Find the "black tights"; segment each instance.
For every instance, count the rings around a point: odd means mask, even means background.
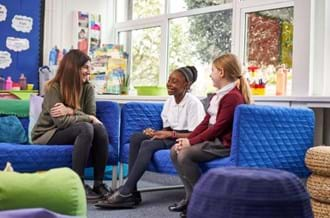
[[[124,186],[122,187],[121,192],[123,194],[127,194],[133,192],[137,190],[137,183],[147,169],[148,165],[151,160],[153,155],[157,150],[166,149],[175,143],[175,140],[149,140],[151,138],[141,133],[136,133],[131,136],[130,140],[129,155],[129,174],[126,182]]]
[[[109,144],[107,132],[104,126],[100,124],[93,124],[86,122],[80,122],[74,124],[67,128],[57,130],[53,136],[48,143],[48,145],[60,145],[73,144],[72,161],[72,168],[83,180],[84,176],[84,169],[86,166],[90,154],[92,159],[92,164],[94,168],[94,181],[98,183],[103,181],[105,169],[108,157],[108,144]]]

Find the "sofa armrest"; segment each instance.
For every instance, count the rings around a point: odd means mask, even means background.
[[[112,158],[108,158],[114,163],[110,163],[117,165],[119,150],[120,118],[120,107],[118,103],[110,101],[97,101],[96,104],[96,114],[97,116],[104,125],[106,128],[108,134],[110,146],[109,150],[109,154],[110,154]]]

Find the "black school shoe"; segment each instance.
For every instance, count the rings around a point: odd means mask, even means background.
[[[102,183],[96,186],[94,184],[93,191],[101,197],[99,198],[101,198],[112,195],[113,193],[112,189],[110,188],[108,188],[108,186],[106,184]]]
[[[182,212],[186,211],[187,207],[188,204],[186,200],[181,200],[180,202],[172,204],[173,205],[168,206],[168,210],[172,212]],[[180,215],[181,217],[181,214]]]
[[[187,217],[187,213],[186,210],[182,210],[184,211],[180,212],[180,218],[186,218]]]
[[[85,192],[86,194],[86,198],[88,202],[95,202],[101,198],[101,195],[98,194],[94,192],[92,188],[89,185],[85,184],[84,185]]]
[[[136,200],[132,193],[124,195],[119,192],[119,190],[117,190],[110,196],[105,200],[100,201],[95,204],[96,208],[97,207],[108,209],[125,208],[133,208],[136,204]]]
[[[135,202],[135,206],[139,205],[142,201],[141,193],[139,191],[136,191],[132,192],[132,194],[134,198]]]

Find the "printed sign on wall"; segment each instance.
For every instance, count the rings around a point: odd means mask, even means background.
[[[41,20],[41,16],[43,13],[45,0],[0,0],[0,75],[5,78],[11,77],[14,83],[18,82],[21,74],[25,75],[27,79],[27,83],[33,83],[36,90],[39,88],[39,78],[38,69],[41,64],[42,38],[43,33],[42,32],[43,20]]]

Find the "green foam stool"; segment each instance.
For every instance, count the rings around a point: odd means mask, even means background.
[[[81,181],[79,177],[75,172],[68,168],[59,168],[39,173],[28,173],[6,172],[0,172],[0,210],[7,210],[23,208],[43,208],[62,214],[82,217],[86,217],[87,209],[85,192]]]

